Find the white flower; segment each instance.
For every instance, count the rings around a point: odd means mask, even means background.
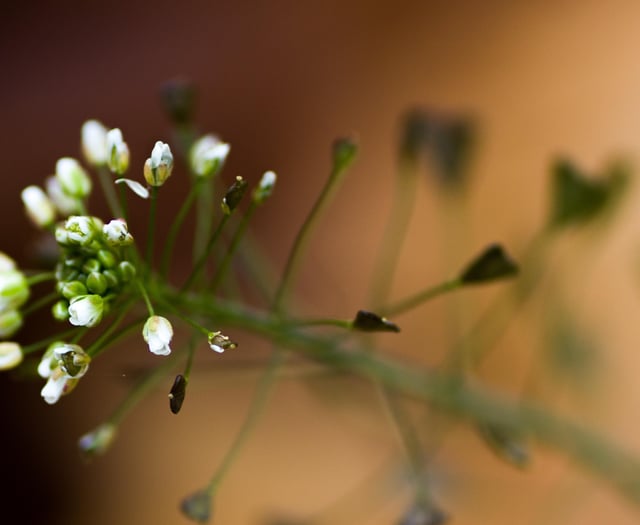
[[[272,171],[266,171],[263,175],[258,186],[254,191],[253,196],[254,201],[260,204],[266,200],[272,193],[277,179],[277,175]]]
[[[154,315],[149,317],[143,328],[142,334],[149,347],[149,351],[157,355],[165,356],[171,354],[170,344],[173,334],[173,329],[171,323],[164,317]]]
[[[48,196],[62,216],[66,217],[78,213],[80,210],[80,200],[68,195],[63,191],[59,181],[54,175],[45,179],[45,185]]]
[[[130,155],[128,145],[124,142],[121,130],[118,128],[114,128],[109,131],[106,137],[108,157],[107,161],[110,170],[116,174],[120,175],[126,172],[128,168]]]
[[[211,349],[218,353],[223,353],[227,349],[233,349],[237,347],[237,344],[230,340],[230,338],[219,331],[209,333],[208,338],[208,342]]]
[[[0,271],[0,312],[4,312],[8,310],[17,309],[25,303],[29,296],[29,288],[26,278],[22,272],[15,270],[10,270]]]
[[[87,216],[72,216],[67,219],[64,225],[56,227],[55,235],[56,241],[63,246],[68,245],[75,245],[86,246],[92,242],[98,232],[102,230],[103,224],[99,218]]]
[[[69,378],[78,379],[85,375],[88,369],[91,358],[79,345],[58,342],[51,345],[53,352],[53,358],[57,361],[57,365],[65,374]]]
[[[23,355],[21,346],[14,342],[0,342],[0,370],[7,370],[17,366],[23,361]]]
[[[33,223],[39,227],[46,227],[50,225],[54,222],[56,213],[54,205],[50,199],[40,187],[34,185],[30,185],[22,190],[21,197],[27,214]]]
[[[39,376],[49,379],[41,391],[41,395],[48,404],[55,404],[62,395],[69,393],[76,385],[80,377],[84,375],[88,369],[90,358],[80,346],[57,341],[51,344],[43,356],[37,369]]]
[[[206,177],[217,174],[222,167],[230,151],[230,145],[222,142],[212,134],[208,134],[197,140],[192,147],[190,153],[190,161],[192,170],[197,176]]]
[[[133,238],[129,232],[126,221],[122,219],[113,219],[107,224],[103,226],[103,233],[108,243],[113,246],[123,246],[131,244],[133,242]]]
[[[162,186],[171,174],[173,167],[173,156],[171,151],[169,145],[157,140],[151,154],[151,157],[146,160],[144,167],[144,177],[148,184],[155,187]]]
[[[72,197],[81,199],[87,197],[91,191],[92,183],[85,170],[80,165],[77,160],[69,157],[65,157],[58,160],[56,164],[56,176],[64,193]]]
[[[108,152],[106,140],[107,129],[103,124],[96,120],[88,120],[83,125],[81,131],[81,140],[83,153],[87,162],[95,166],[105,165],[108,158]]]
[[[71,380],[65,376],[61,369],[55,369],[51,374],[41,391],[41,395],[46,403],[51,405],[56,403],[64,393],[68,392],[75,384],[76,380]]]
[[[136,181],[126,178],[120,178],[115,180],[115,184],[120,184],[124,183],[135,193],[140,197],[144,199],[149,199],[149,192],[143,185]]]
[[[84,326],[91,327],[96,325],[101,321],[104,309],[104,302],[102,297],[94,294],[78,296],[72,299],[68,308],[69,316],[69,322],[75,326]]]

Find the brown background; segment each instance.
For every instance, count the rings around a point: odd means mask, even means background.
[[[332,0],[319,2],[45,2],[3,7],[0,19],[0,144],[3,226],[0,230],[0,246],[26,264],[36,235],[23,217],[18,193],[51,173],[58,157],[78,154],[79,126],[90,117],[121,128],[132,151],[132,177],[140,177],[142,164],[156,139],[170,140],[170,130],[157,101],[159,84],[178,75],[192,79],[200,91],[198,122],[203,131],[215,131],[233,145],[225,176],[241,175],[254,182],[266,168],[280,175],[276,196],[260,213],[255,235],[280,267],[300,222],[327,173],[329,145],[335,137],[355,132],[361,145],[359,160],[316,235],[298,283],[302,313],[348,316],[363,305],[373,258],[389,206],[399,114],[416,105],[474,114],[482,132],[471,189],[465,244],[452,250],[467,257],[490,241],[504,241],[517,257],[542,223],[547,200],[547,167],[557,153],[567,154],[593,170],[613,154],[623,153],[633,160],[640,146],[639,8],[635,2],[445,2]],[[130,368],[154,364],[141,342],[133,341],[93,367],[75,394],[50,408],[39,399],[40,383],[23,384],[6,375],[1,378],[2,434],[0,503],[4,512],[22,517],[24,523],[184,523],[176,504],[180,497],[203,484],[225,451],[244,414],[257,375],[250,372],[222,372],[215,358],[202,349],[188,402],[178,419],[167,412],[164,389],[148,399],[125,425],[110,455],[85,467],[75,453],[75,438],[101,421],[124,394]],[[216,501],[216,523],[256,523],[283,510],[302,517],[325,507],[398,455],[397,441],[368,386],[324,379],[308,384],[287,380],[278,388],[263,422],[225,482]],[[637,312],[638,196],[634,190],[608,237],[591,246],[589,236],[571,236],[553,259],[566,286],[566,302],[606,348],[596,383],[576,397],[547,390],[544,398],[640,453],[637,437]],[[462,428],[454,432],[433,465],[434,495],[457,523],[635,523],[639,513],[604,484],[572,468],[562,456],[538,449],[530,472],[519,473],[497,462],[472,433]],[[447,208],[426,176],[394,291],[397,297],[452,274]],[[462,302],[481,304],[493,291],[472,293],[424,307],[402,319],[402,339],[381,338],[381,345],[393,353],[435,364],[453,338],[445,328],[449,312]],[[331,516],[330,523],[393,524],[411,499],[399,471],[392,470],[385,485],[351,498],[343,516]],[[515,390],[540,344],[532,322],[514,324],[483,373],[498,385]],[[265,349],[244,339],[236,352],[265,355]],[[186,189],[176,169],[171,196],[177,200]],[[161,227],[168,226],[176,207],[165,201]],[[91,207],[100,215],[106,209],[96,197]],[[146,211],[142,205],[136,216],[142,228]],[[544,312],[544,297],[535,313]]]

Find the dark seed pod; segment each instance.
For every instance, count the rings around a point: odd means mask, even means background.
[[[185,397],[186,391],[186,386],[187,382],[183,375],[179,374],[175,377],[174,383],[170,391],[169,396],[169,401],[170,409],[173,414],[178,414],[182,406]]]
[[[352,324],[353,329],[369,332],[383,331],[390,332],[399,332],[400,330],[398,326],[385,318],[378,315],[372,312],[363,310],[359,310]]]

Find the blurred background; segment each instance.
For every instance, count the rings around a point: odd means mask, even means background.
[[[267,168],[280,175],[275,195],[259,212],[254,231],[258,243],[281,269],[294,235],[329,171],[331,142],[339,136],[356,136],[361,147],[358,160],[311,243],[297,285],[301,315],[349,317],[366,303],[373,262],[391,205],[401,115],[416,107],[473,116],[478,134],[464,211],[444,196],[426,166],[392,292],[398,298],[453,275],[489,242],[501,241],[518,260],[547,220],[549,197],[549,166],[556,155],[566,155],[592,173],[620,154],[636,166],[640,142],[639,5],[634,1],[531,2],[333,1],[69,2],[12,2],[0,16],[2,207],[1,248],[28,267],[39,235],[23,216],[19,190],[51,174],[59,156],[79,156],[80,125],[90,117],[122,130],[132,152],[130,177],[141,179],[143,163],[156,140],[172,141],[171,127],[160,105],[159,87],[170,78],[189,78],[198,90],[196,123],[202,132],[214,132],[233,146],[223,177],[241,175],[254,183]],[[259,373],[232,364],[246,355],[265,359],[269,348],[238,333],[239,349],[221,359],[201,349],[185,407],[177,418],[166,407],[167,385],[149,397],[123,425],[110,453],[86,465],[76,452],[76,439],[106,418],[131,385],[130,375],[157,362],[136,339],[97,361],[76,392],[51,408],[41,401],[39,381],[23,382],[16,373],[0,376],[3,415],[0,436],[1,508],[25,524],[187,523],[178,510],[179,499],[206,483],[240,425]],[[637,411],[640,389],[637,379],[639,219],[637,189],[634,184],[607,227],[569,232],[552,247],[547,277],[533,305],[520,312],[480,370],[479,378],[516,395],[534,371],[546,380],[535,381],[534,398],[593,427],[639,455]],[[411,505],[411,493],[400,468],[401,452],[397,438],[370,385],[342,378],[281,381],[259,427],[218,493],[214,511],[216,524],[262,524],[275,517],[303,518],[324,512],[326,523],[396,524]],[[429,467],[434,499],[455,524],[636,523],[639,510],[557,452],[534,447],[532,465],[522,472],[500,462],[464,424],[451,431]],[[463,323],[474,319],[500,290],[500,285],[443,298],[396,319],[404,331],[398,336],[379,336],[380,346],[389,354],[430,365],[438,364],[459,333],[452,329],[452,311],[464,310]],[[578,383],[545,372],[545,327],[560,310],[595,348]],[[167,229],[188,186],[177,168],[161,201],[161,228]],[[139,206],[131,230],[145,226],[146,209]],[[106,213],[105,204],[94,195],[91,208],[98,216]]]

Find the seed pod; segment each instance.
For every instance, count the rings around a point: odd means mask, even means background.
[[[169,401],[170,409],[173,414],[178,414],[180,410],[184,400],[186,392],[186,386],[187,382],[183,375],[179,374],[175,377],[174,383],[170,391],[169,396]]]

